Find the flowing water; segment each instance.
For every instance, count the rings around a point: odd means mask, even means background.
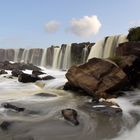
[[[116,99],[116,101],[120,106],[123,110],[123,116],[108,116],[100,113],[96,113],[90,108],[86,107],[86,103],[91,101],[91,97],[82,96],[75,94],[71,92],[62,90],[62,87],[67,80],[64,76],[66,72],[62,71],[48,70],[47,71],[44,69],[47,73],[57,78],[52,80],[46,81],[39,81],[45,83],[44,88],[41,88],[34,83],[30,83],[26,84],[18,82],[16,78],[14,79],[9,79],[2,77],[5,75],[0,75],[0,104],[3,104],[4,102],[8,102],[15,105],[19,107],[24,107],[26,110],[23,112],[16,112],[11,110],[5,109],[0,105],[0,122],[7,121],[12,122],[7,131],[0,129],[0,140],[72,140],[110,140],[139,140],[140,124],[140,90],[136,89],[130,92],[126,92],[126,96]],[[77,110],[78,114],[79,126],[74,126],[66,121],[61,114],[61,110],[67,108],[72,108]],[[56,95],[56,97],[35,96],[39,93],[47,93]],[[28,73],[32,71],[30,71],[24,71]]]

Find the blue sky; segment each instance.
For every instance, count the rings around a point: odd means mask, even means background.
[[[31,47],[48,47],[51,45],[59,45],[63,43],[82,42],[87,41],[94,42],[101,39],[106,36],[110,35],[121,34],[127,34],[128,29],[132,26],[140,25],[140,10],[139,6],[140,4],[140,0],[0,0],[0,47],[3,48],[10,47],[8,48]],[[68,31],[71,25],[71,21],[73,18],[77,20],[82,18],[85,16],[97,16],[101,24],[101,26],[97,34],[93,34],[87,37],[78,36]],[[59,28],[56,32],[50,33],[45,30],[45,26],[48,22],[53,20],[59,22]]]

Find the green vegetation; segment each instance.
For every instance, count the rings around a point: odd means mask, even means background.
[[[129,35],[128,33],[127,39],[130,41],[140,41],[140,27],[133,27],[135,28],[130,28],[129,31]]]

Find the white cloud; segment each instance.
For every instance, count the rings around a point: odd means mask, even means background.
[[[49,33],[53,33],[57,31],[59,28],[60,23],[57,21],[53,20],[48,22],[45,24],[45,31]]]
[[[98,33],[100,28],[101,28],[101,23],[98,18],[98,17],[94,15],[95,16],[85,16],[79,19],[72,19],[71,21],[71,25],[69,29],[68,30],[72,33],[80,37],[87,37]]]

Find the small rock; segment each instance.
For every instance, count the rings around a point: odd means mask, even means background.
[[[65,119],[75,125],[79,125],[79,121],[77,119],[77,115],[78,117],[77,111],[73,109],[68,109],[70,108],[62,110],[62,114]]]
[[[5,121],[4,121],[0,124],[0,128],[5,131],[5,130],[9,130],[8,129],[11,124],[11,122]]]
[[[9,103],[6,103],[2,104],[3,107],[7,109],[12,109],[18,112],[22,112],[26,109],[25,108],[21,108],[16,106]]]
[[[58,97],[56,95],[48,93],[39,93],[34,95],[37,95],[35,96],[47,97]]]
[[[42,77],[42,80],[49,80],[54,79],[56,78],[50,75],[46,75],[48,76]]]

